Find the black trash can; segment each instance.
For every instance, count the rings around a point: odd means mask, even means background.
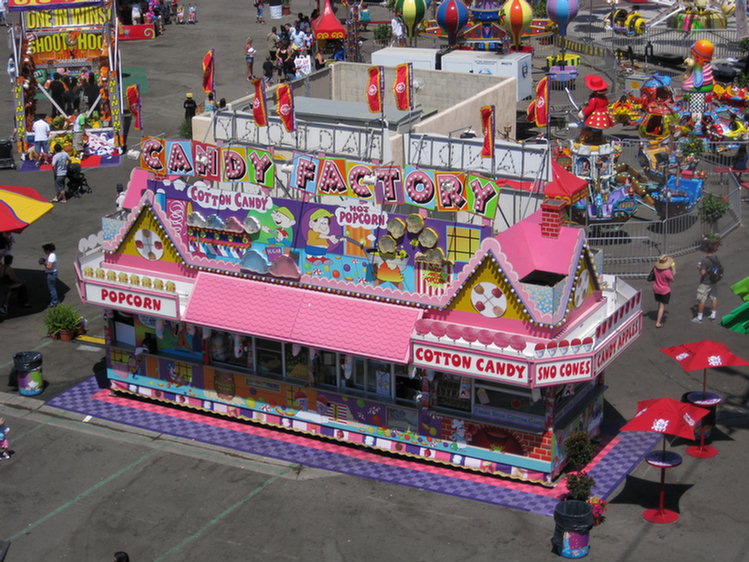
[[[25,351],[14,354],[14,367],[17,380],[19,394],[27,396],[33,396],[41,393],[43,389],[42,369],[43,357],[41,353],[32,351]]]
[[[555,528],[554,534],[551,540],[553,552],[567,558],[580,558],[586,556],[589,550],[588,542],[590,529],[594,526],[594,519],[591,505],[586,502],[577,500],[568,500],[557,503],[554,514]]]

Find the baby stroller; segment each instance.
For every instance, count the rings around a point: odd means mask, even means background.
[[[196,24],[197,22],[197,9],[194,5],[190,5],[188,9],[188,16],[187,23],[190,24]]]
[[[185,22],[184,10],[183,6],[180,5],[177,9],[176,16],[176,23],[179,24],[184,24]]]
[[[67,180],[67,190],[70,195],[76,197],[80,197],[85,193],[92,193],[92,190],[88,184],[86,176],[82,171],[81,165],[78,162],[69,164],[66,176]]]

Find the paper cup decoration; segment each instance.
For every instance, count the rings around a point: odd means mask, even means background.
[[[560,36],[565,36],[567,31],[567,26],[577,15],[579,7],[577,0],[548,0],[547,5],[547,11],[548,17],[558,26]]]
[[[436,17],[438,25],[448,35],[448,42],[450,46],[456,45],[459,34],[467,24],[468,20],[468,10],[465,4],[460,0],[444,0],[437,11]]]
[[[418,234],[423,230],[424,226],[424,219],[420,214],[416,213],[411,213],[406,218],[406,226],[409,233],[414,234]]]
[[[520,49],[522,34],[529,26],[532,20],[532,9],[526,0],[507,0],[500,13],[504,16],[503,25],[512,38],[514,46],[518,50]]]
[[[395,5],[396,13],[400,14],[405,25],[407,34],[409,38],[415,37],[417,29],[426,14],[427,4],[426,0],[397,0]]]
[[[402,237],[405,233],[406,226],[402,219],[398,218],[391,218],[387,224],[387,231],[394,239],[398,239]]]

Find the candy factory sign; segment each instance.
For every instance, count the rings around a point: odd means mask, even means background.
[[[439,371],[455,372],[461,374],[472,374],[484,378],[519,384],[525,384],[529,383],[528,370],[529,364],[497,357],[481,355],[467,352],[434,347],[421,344],[413,344],[413,365]]]
[[[464,211],[488,218],[495,218],[500,192],[500,183],[506,182],[471,174],[422,169],[409,166],[405,168],[391,165],[383,166],[340,158],[321,158],[307,154],[295,153],[289,177],[289,186],[315,196],[332,195],[380,205],[407,204],[427,209],[448,212]],[[249,182],[273,189],[276,168],[270,151],[246,146],[219,147],[196,141],[182,140],[168,140],[148,136],[142,143],[140,163],[142,168],[163,176],[195,176],[213,181]]]

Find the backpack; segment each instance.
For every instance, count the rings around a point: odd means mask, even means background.
[[[723,266],[718,262],[713,264],[713,266],[708,272],[709,279],[712,284],[719,282],[723,278],[724,272]]]

